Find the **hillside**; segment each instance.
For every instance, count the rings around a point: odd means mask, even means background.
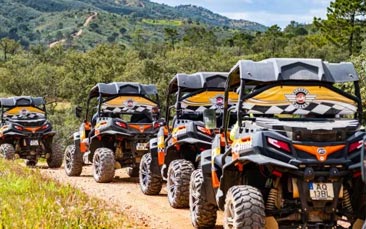
[[[224,37],[233,30],[238,30],[251,32],[256,31],[264,31],[265,27],[257,23],[243,20],[232,20],[201,7],[189,5],[185,5],[174,7],[163,4],[154,3],[146,0],[33,0],[0,0],[1,7],[0,10],[0,38],[7,37],[20,41],[21,44],[26,47],[32,44],[43,44],[47,45],[58,40],[64,39],[66,44],[85,50],[101,42],[117,42],[126,45],[130,45],[135,36],[141,36],[151,41],[164,39],[164,28],[173,28],[177,30],[179,34],[183,33],[187,27],[200,25],[210,28],[215,28],[217,35]],[[83,28],[84,21],[95,12],[98,12],[98,16],[90,24],[87,28]],[[82,27],[83,31],[83,36],[76,40],[72,38]]]

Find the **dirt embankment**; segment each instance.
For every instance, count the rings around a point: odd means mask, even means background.
[[[116,170],[116,175],[114,181],[111,183],[103,184],[95,182],[92,176],[92,170],[91,166],[83,167],[83,174],[79,177],[68,177],[65,173],[63,169],[58,169],[54,170],[48,169],[41,169],[42,174],[63,183],[69,184],[82,190],[89,195],[104,200],[109,204],[124,212],[131,220],[140,224],[142,228],[170,228],[174,229],[185,228],[193,228],[190,221],[189,210],[187,209],[174,209],[170,207],[167,199],[165,186],[159,196],[146,196],[141,192],[139,187],[138,178],[129,178],[125,169]],[[221,214],[219,214],[218,223],[221,224],[222,220]],[[220,225],[216,228],[222,228]]]
[[[96,18],[98,14],[97,12],[93,12],[93,14],[89,16],[86,20],[83,25],[83,29],[84,28],[88,27],[91,21]],[[55,46],[59,44],[64,44],[62,43],[66,42],[66,39],[62,39],[57,41],[56,41],[49,44],[49,48],[55,47]],[[82,35],[83,31],[82,27],[81,29],[71,35],[73,39],[78,38]]]

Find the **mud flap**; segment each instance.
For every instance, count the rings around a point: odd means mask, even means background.
[[[157,175],[161,176],[160,169],[158,162],[158,143],[157,145],[158,139],[156,138],[152,138],[150,141],[150,149],[151,159],[150,168],[149,168],[152,173]]]
[[[212,188],[211,167],[211,150],[206,150],[202,152],[201,153],[201,165],[203,176],[203,183],[201,191],[201,196],[205,197],[206,200],[211,203],[215,205],[217,205],[215,195],[215,191],[213,187]]]
[[[365,184],[366,180],[366,168],[365,151],[365,146],[366,136],[364,136],[363,141],[362,147],[361,150],[361,170],[362,180]]]
[[[165,160],[165,142],[164,127],[161,127],[158,132],[156,142],[157,140],[157,162],[159,166],[162,166],[164,164]]]

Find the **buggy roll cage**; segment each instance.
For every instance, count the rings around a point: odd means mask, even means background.
[[[41,97],[21,96],[13,96],[15,97],[4,98],[0,98],[1,114],[1,123],[4,123],[4,117],[5,109],[8,108],[8,110],[15,107],[34,107],[44,112],[44,115],[47,120],[46,103],[45,98]]]
[[[89,107],[91,99],[98,97],[98,108],[97,113],[100,114],[101,107],[102,103],[106,102],[120,96],[140,96],[150,101],[159,105],[159,99],[157,89],[155,85],[149,85],[132,82],[113,82],[111,83],[99,83],[94,86],[90,91],[88,97],[87,104],[87,108],[85,116],[85,121],[89,120],[88,119],[89,111]],[[155,96],[155,101],[147,96],[150,95]]]
[[[228,137],[227,133],[229,116],[228,111],[228,97],[229,91],[233,91],[239,89],[239,100],[236,106],[238,123],[241,123],[245,112],[243,108],[243,101],[256,95],[270,87],[288,85],[296,85],[296,82],[301,82],[301,85],[310,85],[323,86],[332,90],[356,102],[357,104],[357,111],[354,115],[361,123],[362,119],[362,106],[359,82],[359,78],[353,64],[349,62],[333,63],[329,63],[320,59],[283,58],[271,58],[256,62],[249,60],[241,60],[230,70],[225,87],[226,87],[224,99],[224,124],[225,144],[228,145]],[[354,95],[348,94],[333,86],[333,84],[347,82],[352,82],[354,87]],[[247,86],[251,87],[256,86],[264,86],[257,91],[246,93]]]
[[[167,90],[167,98],[166,103],[168,107],[166,109],[166,120],[168,121],[170,117],[170,110],[175,107],[177,111],[181,111],[181,104],[182,100],[187,98],[181,94],[185,92],[190,92],[196,94],[206,91],[220,91],[225,92],[225,84],[228,74],[229,73],[223,72],[196,72],[198,73],[191,74],[179,73],[175,75],[173,79],[169,83]],[[174,93],[176,93],[176,103],[170,107],[170,101],[169,96]]]

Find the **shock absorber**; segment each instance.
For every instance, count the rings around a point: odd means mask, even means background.
[[[271,189],[268,195],[266,206],[266,210],[268,211],[272,211],[276,210],[276,204],[278,196],[278,189],[274,188],[271,188]]]
[[[353,208],[351,202],[350,196],[348,190],[345,188],[344,187],[343,194],[343,200],[342,205],[343,203],[343,208],[347,210],[349,214],[350,213],[353,213]]]
[[[273,184],[273,188],[271,188],[269,193],[268,196],[266,206],[266,210],[269,211],[273,211],[277,209],[279,195],[279,191],[280,177],[277,177],[274,183]]]

